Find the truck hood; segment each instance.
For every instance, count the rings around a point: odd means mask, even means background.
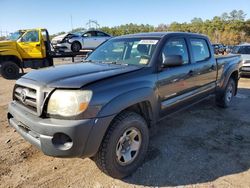
[[[0,51],[3,51],[7,49],[16,49],[16,42],[14,41],[0,41]]]
[[[75,64],[60,65],[53,67],[32,71],[23,76],[22,78],[32,80],[38,83],[47,87],[56,88],[80,88],[86,85],[96,81],[111,77],[141,69],[141,67],[129,65],[130,66],[124,65],[119,65],[103,63],[79,63]]]

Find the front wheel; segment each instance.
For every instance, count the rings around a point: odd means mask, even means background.
[[[133,173],[142,163],[146,155],[149,140],[149,136],[147,124],[143,117],[136,113],[132,112],[123,112],[115,118],[109,129],[106,134],[97,154],[94,158],[97,165],[102,171],[111,176],[115,178],[123,178]]]
[[[234,79],[230,78],[224,91],[222,95],[216,98],[216,102],[218,106],[225,108],[229,107],[231,103],[233,98],[235,95],[236,87],[236,83]]]
[[[78,42],[73,42],[71,46],[71,51],[74,52],[79,52],[81,49],[81,44]]]
[[[0,66],[0,71],[2,76],[6,79],[16,79],[20,77],[20,73],[19,75],[20,69],[16,63],[12,61],[4,61],[6,62],[2,62]]]

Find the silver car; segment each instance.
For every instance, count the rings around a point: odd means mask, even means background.
[[[250,75],[250,44],[246,44],[248,43],[244,44],[238,45],[234,47],[231,53],[234,54],[240,54],[242,59],[243,65],[241,70],[241,74],[244,75]]]
[[[75,33],[69,33],[61,35],[54,37],[51,41],[53,47],[57,50],[67,52],[78,52],[82,49],[92,50],[110,38],[112,36],[102,31],[96,30],[89,30],[87,31]]]

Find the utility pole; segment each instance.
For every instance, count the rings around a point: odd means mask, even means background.
[[[100,27],[100,26],[97,21],[98,20],[92,20],[90,19],[86,24],[87,28],[89,29],[93,28],[96,29]]]
[[[71,25],[71,30],[73,30],[73,23],[72,14],[70,15]]]

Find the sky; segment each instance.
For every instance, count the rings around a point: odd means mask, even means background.
[[[62,31],[69,31],[73,28],[81,27],[85,27],[89,19],[97,21],[101,26],[116,26],[127,23],[148,24],[156,26],[162,23],[169,24],[175,21],[178,22],[190,22],[195,17],[199,17],[203,19],[211,19],[215,16],[219,16],[224,12],[230,12],[235,9],[238,10],[243,10],[247,15],[248,20],[250,17],[250,0],[170,0],[116,0],[36,0],[0,0],[0,30],[12,32],[19,29],[35,28],[39,27],[46,28],[52,34]],[[71,16],[72,18],[72,26],[71,23]]]

